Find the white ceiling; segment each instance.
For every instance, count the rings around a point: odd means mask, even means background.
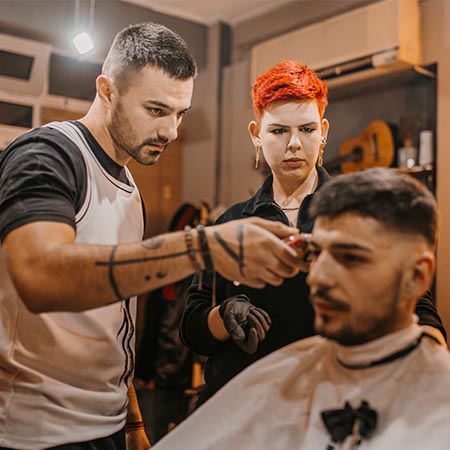
[[[277,8],[286,3],[292,2],[294,0],[124,0],[124,1],[148,8],[158,12],[173,16],[208,25],[218,22],[224,22],[233,25],[239,22],[259,15],[270,11]]]

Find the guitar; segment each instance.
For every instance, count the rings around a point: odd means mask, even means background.
[[[358,138],[350,138],[342,142],[339,149],[339,157],[333,160],[324,163],[326,170],[331,171],[340,167],[342,173],[350,173],[374,167],[388,167],[393,163],[395,149],[394,138],[391,128],[385,121],[377,120],[370,123],[364,130]]]

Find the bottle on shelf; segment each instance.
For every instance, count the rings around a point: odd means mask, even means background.
[[[433,147],[433,132],[430,130],[422,130],[419,134],[419,165],[423,167],[430,164],[433,164],[434,160]]]
[[[398,149],[398,168],[411,168],[417,165],[417,149],[413,146],[412,139],[406,138],[404,141],[403,146]]]

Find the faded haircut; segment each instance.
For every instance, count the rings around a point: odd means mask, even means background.
[[[176,33],[164,26],[156,23],[147,22],[128,26],[117,34],[113,42],[103,65],[103,74],[112,78],[120,90],[126,90],[136,74],[146,66],[153,66],[161,69],[174,79],[185,80],[197,76],[197,65],[184,40]]]
[[[399,172],[394,169],[379,168],[343,175],[339,175],[325,184],[314,196],[310,209],[310,216],[315,217],[324,216],[333,218],[347,212],[353,212],[365,216],[372,217],[392,230],[421,235],[426,239],[430,246],[434,247],[436,242],[438,223],[437,205],[434,196],[422,183],[410,176]]]

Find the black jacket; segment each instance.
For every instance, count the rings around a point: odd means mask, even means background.
[[[231,339],[225,342],[217,341],[208,330],[207,319],[211,306],[212,278],[204,275],[202,290],[199,290],[198,278],[194,277],[180,327],[181,340],[196,353],[209,356],[205,369],[205,379],[206,385],[200,396],[200,404],[212,395],[233,377],[249,365],[269,353],[294,341],[314,335],[314,312],[309,300],[309,289],[305,280],[306,274],[302,272],[290,279],[286,279],[282,285],[278,287],[268,285],[263,289],[254,289],[242,285],[237,287],[216,273],[216,296],[217,304],[238,293],[245,293],[253,304],[266,310],[272,319],[272,326],[265,339],[259,345],[257,352],[252,355],[245,354]],[[273,178],[270,174],[257,194],[247,201],[232,205],[216,222],[220,223],[252,216],[256,216],[288,224],[288,218],[274,201],[272,195],[272,186]],[[430,295],[419,300],[416,310],[420,323],[433,326],[445,332]],[[297,226],[303,232],[312,232],[313,220],[308,217],[308,210],[313,194],[309,194],[303,201],[299,213]],[[324,168],[318,168],[319,180],[317,190],[330,178]]]

